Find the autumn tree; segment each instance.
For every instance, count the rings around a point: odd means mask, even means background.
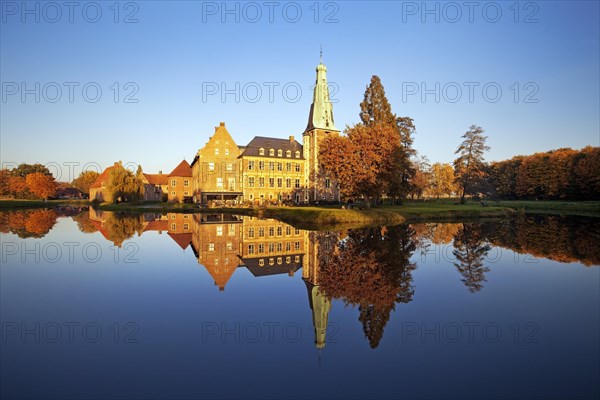
[[[52,175],[46,175],[40,172],[35,172],[27,175],[25,179],[26,184],[29,191],[36,196],[40,198],[45,199],[55,194],[57,187],[57,183]]]
[[[122,163],[114,163],[113,167],[110,171],[107,186],[110,196],[114,200],[119,199],[119,198],[125,201],[138,201],[142,192],[143,194],[143,184],[140,179],[129,170],[123,167]]]
[[[422,156],[413,160],[412,161],[414,173],[414,176],[412,180],[412,185],[410,185],[410,194],[412,198],[416,197],[421,198],[429,186],[430,174],[430,166],[428,158],[426,156]]]
[[[454,249],[452,253],[455,259],[454,265],[462,276],[461,280],[471,293],[479,292],[483,287],[483,282],[486,282],[485,274],[490,269],[484,265],[484,261],[491,247],[487,242],[481,231],[481,224],[471,223],[463,223],[459,230],[454,237],[453,245]]]
[[[98,172],[91,170],[87,170],[81,172],[77,178],[72,181],[72,186],[78,189],[84,193],[89,193],[89,189],[92,184],[96,181],[100,174]]]
[[[484,177],[485,170],[484,153],[490,149],[485,143],[487,136],[483,135],[484,130],[480,127],[475,125],[471,125],[468,131],[461,137],[464,139],[455,152],[459,156],[454,162],[455,179],[461,190],[461,203],[465,203],[465,196],[468,194],[477,194],[478,185]]]
[[[334,176],[340,185],[342,193],[347,196],[362,196],[365,200],[366,205],[370,206],[371,200],[377,201],[384,193],[391,197],[405,197],[408,193],[414,172],[409,157],[415,153],[412,147],[412,136],[415,126],[409,117],[398,117],[392,112],[379,77],[373,76],[365,91],[364,98],[360,105],[360,123],[346,129],[346,136],[326,138],[322,144],[319,155],[322,167]]]
[[[428,193],[438,199],[442,196],[450,196],[457,190],[454,181],[454,169],[450,164],[434,163],[430,169]]]

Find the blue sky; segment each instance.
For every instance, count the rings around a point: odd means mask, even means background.
[[[184,156],[189,162],[222,120],[239,145],[248,143],[254,135],[300,138],[306,125],[321,44],[333,93],[335,121],[339,128],[358,122],[359,105],[371,76],[379,74],[395,114],[413,117],[416,125],[415,148],[433,162],[451,162],[461,136],[472,123],[485,128],[491,150],[486,156],[489,161],[563,147],[580,148],[586,145],[600,146],[600,11],[598,2],[475,2],[471,9],[463,2],[249,2],[152,1],[130,2],[75,2],[72,12],[61,2],[1,2],[0,71],[2,84],[1,121],[1,163],[42,162],[61,167],[61,181],[69,177],[68,163],[77,163],[71,173],[77,174],[85,164],[106,167],[116,160],[141,164],[146,172],[171,171]],[[222,98],[222,87],[231,91]],[[73,98],[69,100],[69,87],[73,88]],[[95,100],[97,87],[103,93]]]

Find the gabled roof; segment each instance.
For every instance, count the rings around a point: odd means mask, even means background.
[[[302,145],[296,140],[283,139],[257,136],[252,139],[252,140],[246,147],[241,156],[252,156],[269,157],[281,159],[295,159],[295,152],[300,150],[300,159],[303,159]],[[269,149],[275,149],[275,156],[269,156]],[[292,153],[292,157],[286,157],[285,152],[289,149]],[[283,157],[277,156],[277,152],[280,148],[283,152]],[[264,155],[259,155],[259,149],[262,148],[265,150]]]
[[[102,182],[108,180],[110,171],[115,167],[113,166],[106,168],[98,177],[95,182],[91,185],[90,184],[90,188],[98,188],[102,187]]]
[[[192,177],[192,169],[189,163],[185,160],[184,160],[167,176],[172,177],[170,176],[181,177]]]
[[[192,234],[190,233],[179,233],[181,234],[168,233],[169,236],[184,250],[189,246],[192,241]]]
[[[144,175],[150,184],[157,185],[167,185],[168,183],[168,175],[160,174],[150,174],[144,173]]]

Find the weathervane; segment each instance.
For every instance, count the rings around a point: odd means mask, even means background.
[[[320,63],[322,64],[323,59],[322,55],[323,53],[322,49],[322,45],[320,45]]]

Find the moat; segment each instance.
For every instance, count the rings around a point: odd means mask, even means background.
[[[596,218],[569,216],[520,215],[513,218],[445,223],[420,223],[325,231],[306,231],[276,220],[225,214],[123,214],[82,207],[9,211],[0,212],[2,259],[0,274],[1,347],[1,396],[18,398],[95,397],[325,398],[353,398],[512,397],[599,397],[600,316],[600,232]]]

